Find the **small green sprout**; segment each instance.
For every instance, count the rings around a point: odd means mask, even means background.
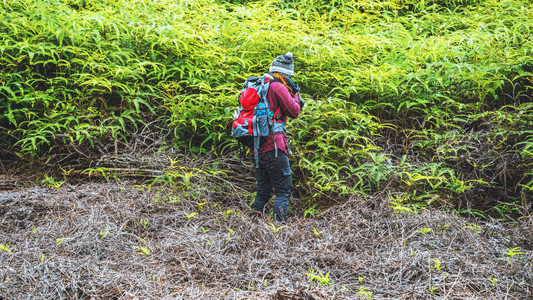
[[[141,218],[140,223],[144,229],[146,229],[148,224],[148,221],[143,219],[142,220]]]
[[[223,219],[226,219],[230,214],[235,213],[235,214],[237,213],[233,210],[229,210],[225,211],[219,212],[220,215],[222,215]]]
[[[340,289],[341,292],[349,292],[350,290],[350,289],[343,285],[342,285]]]
[[[98,168],[88,168],[82,171],[82,175],[84,173],[88,173],[89,178],[91,177],[92,173],[101,173],[102,177],[107,181],[105,182],[109,182],[110,178],[112,177],[116,179],[116,176],[110,174],[109,169],[104,167],[100,167]]]
[[[373,294],[369,288],[364,287],[360,286],[359,289],[360,290],[356,293],[358,294],[366,296],[368,299],[372,299],[373,298]]]
[[[234,234],[234,230],[233,230],[230,228],[228,228],[229,233],[228,234],[227,238],[228,242],[230,240],[232,235]]]
[[[203,209],[203,206],[208,203],[208,201],[204,199],[206,201],[202,202],[198,202],[197,205],[198,203],[198,210],[199,214]]]
[[[164,201],[170,203],[179,203],[182,201],[178,198],[180,197],[171,196],[169,196],[165,198]]]
[[[139,250],[141,255],[150,255],[151,251],[149,248],[151,247],[135,246],[133,246],[133,248]]]
[[[63,175],[67,176],[71,175],[69,174],[75,169],[66,170],[61,167],[60,168],[62,171]]]
[[[210,230],[208,229],[204,229],[206,228],[202,227],[201,228],[204,234],[208,232]]]
[[[57,240],[56,238],[56,243],[58,247],[61,247],[61,244],[68,239],[64,238],[58,238]]]
[[[54,188],[58,189],[59,188],[63,185],[64,181],[54,181],[56,180],[52,177],[48,177],[50,176],[45,175],[45,179],[42,180],[41,183],[46,183],[49,188]]]
[[[433,229],[431,228],[423,228],[418,231],[418,232],[424,235],[430,233],[434,232],[433,231]]]
[[[317,271],[319,272],[319,275],[314,273],[314,270],[310,269],[309,272],[304,274],[308,275],[309,279],[312,282],[314,280],[318,281],[321,285],[325,286],[331,284],[331,280],[329,277],[330,272],[328,272],[325,276],[321,271]]]
[[[7,252],[12,255],[13,255],[12,251],[9,248],[9,246],[11,245],[7,244],[6,245],[0,244],[0,250],[3,250]]]
[[[512,268],[513,262],[513,257],[517,255],[521,255],[528,254],[525,252],[520,252],[520,247],[516,247],[511,249],[509,248],[508,247],[505,253],[505,254],[509,256],[509,261]]]
[[[400,212],[414,213],[415,211],[412,209],[408,207],[403,205],[402,203],[394,202],[389,202],[394,205],[390,207],[394,209],[393,210]]]
[[[276,227],[275,224],[271,223],[267,225],[270,227],[268,228],[271,228],[274,232],[278,233],[277,232],[284,228],[289,227],[285,225],[284,226]]]
[[[417,213],[417,211],[415,207],[411,208],[403,204],[408,198],[404,196],[393,196],[389,199],[389,203],[392,204],[391,208],[395,211],[401,213]]]
[[[322,233],[322,231],[319,232],[315,227],[313,227],[313,231],[316,237],[319,238],[320,238],[320,236]]]
[[[104,229],[106,230],[100,231],[100,234],[103,239],[104,238],[109,234],[109,230],[108,229]]]
[[[304,219],[308,217],[306,216],[309,215],[313,217],[314,219],[315,217],[315,213],[316,215],[317,209],[315,207],[316,205],[313,206],[307,209],[304,213]]]
[[[482,229],[482,227],[476,224],[471,224],[473,225],[467,225],[462,228],[465,229],[470,229],[474,232],[473,233],[477,235]]]
[[[447,223],[443,225],[439,225],[439,230],[441,231],[445,231],[449,229],[450,225],[450,223]]]
[[[439,259],[435,259],[431,258],[431,259],[435,264],[429,267],[432,268],[433,268],[437,270],[441,270],[443,267],[443,265],[441,263]]]
[[[430,287],[428,288],[431,293],[432,293],[438,289],[438,287]]]
[[[188,214],[184,212],[184,213],[187,217],[188,221],[189,220],[194,217],[194,218],[198,218],[198,213],[196,212],[194,212],[190,214]]]

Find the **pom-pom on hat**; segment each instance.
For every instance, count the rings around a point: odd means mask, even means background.
[[[294,72],[293,54],[291,52],[287,52],[286,54],[276,57],[270,66],[269,72],[273,73],[274,72],[275,72],[291,76],[293,76]]]

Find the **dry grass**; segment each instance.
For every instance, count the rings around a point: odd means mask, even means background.
[[[171,190],[139,190],[135,182],[123,181],[108,183],[89,182],[64,185],[58,189],[22,185],[13,177],[3,176],[0,185],[0,244],[9,245],[10,252],[0,249],[0,299],[111,299],[158,299],[165,298],[188,299],[365,299],[423,299],[432,298],[455,299],[524,299],[533,296],[533,266],[532,219],[525,218],[513,224],[475,222],[442,211],[429,209],[415,215],[397,214],[389,207],[387,191],[368,199],[349,199],[344,204],[334,206],[312,218],[304,218],[302,213],[293,213],[285,227],[271,223],[269,219],[258,219],[249,209],[244,198],[230,197],[220,200],[220,193],[205,193],[196,199],[190,197],[178,203],[163,203],[154,201]],[[309,280],[310,269],[316,274],[329,272],[330,282],[325,285]],[[525,253],[514,257],[511,265],[505,250],[517,247]],[[141,247],[151,252],[143,255]]]

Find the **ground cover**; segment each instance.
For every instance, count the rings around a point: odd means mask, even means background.
[[[92,179],[76,180],[55,187],[48,182],[39,186],[27,181],[28,176],[2,175],[0,181],[0,286],[3,299],[50,298],[89,299],[173,298],[232,299],[427,299],[440,297],[458,299],[525,299],[533,295],[533,219],[526,218],[510,223],[495,220],[481,221],[430,208],[412,212],[395,210],[388,200],[396,192],[388,188],[373,197],[352,197],[328,209],[310,210],[292,209],[287,224],[275,224],[268,218],[257,218],[248,207],[249,198],[227,194],[225,198],[217,198],[216,186],[206,182],[192,181],[192,189],[172,188],[167,185],[147,184],[126,180],[107,182],[93,174]],[[226,188],[250,188],[250,182],[241,177]],[[245,175],[249,171],[237,161],[225,166]],[[298,206],[298,199],[293,199],[292,204]]]

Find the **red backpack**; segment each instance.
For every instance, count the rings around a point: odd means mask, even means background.
[[[258,168],[258,151],[262,138],[275,133],[285,132],[285,123],[276,121],[280,118],[280,107],[275,113],[271,111],[266,97],[269,89],[270,83],[275,80],[265,74],[263,77],[253,76],[247,79],[239,95],[239,101],[240,105],[239,110],[235,112],[232,127],[232,137],[236,138],[238,142],[246,147],[253,147],[256,165]]]

